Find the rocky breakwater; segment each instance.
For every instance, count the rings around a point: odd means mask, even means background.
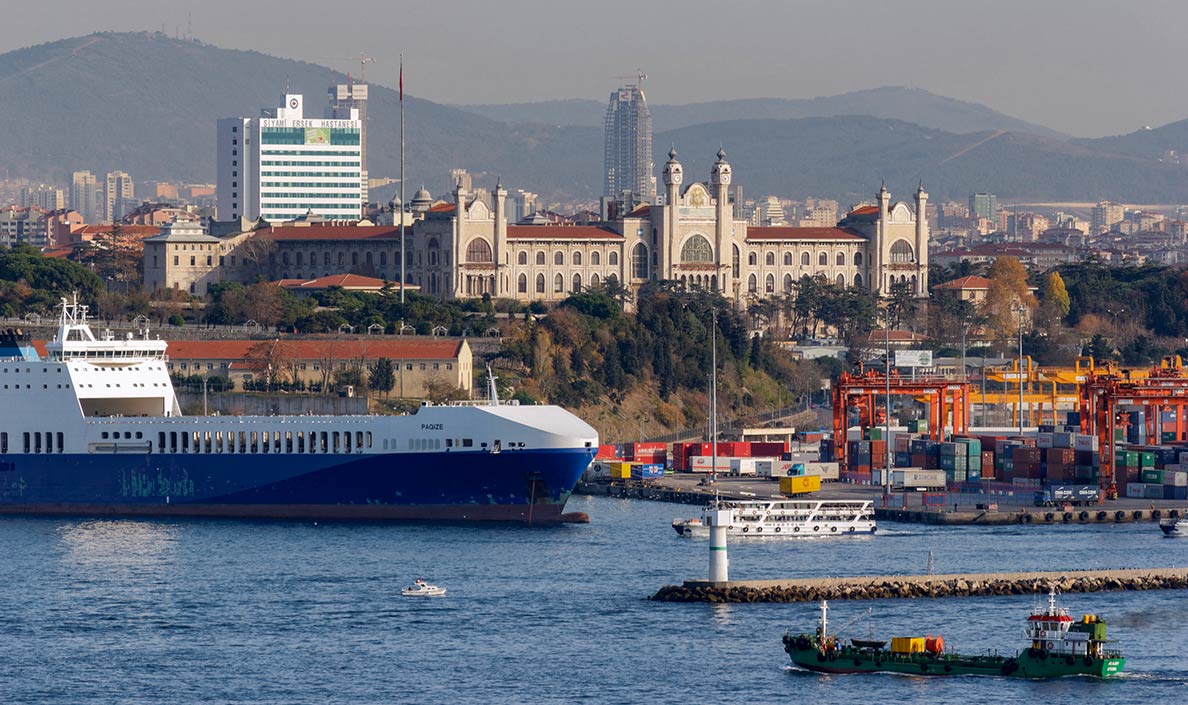
[[[916,576],[893,576],[788,580],[738,581],[711,583],[707,581],[686,581],[683,585],[663,587],[649,599],[656,601],[716,603],[788,603],[833,600],[890,599],[1042,594],[1053,587],[1064,593],[1174,589],[1188,589],[1188,569],[1160,569],[1116,570]]]

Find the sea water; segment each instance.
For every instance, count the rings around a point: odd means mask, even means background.
[[[815,627],[816,605],[709,605],[648,602],[658,587],[707,574],[708,541],[677,537],[671,519],[697,513],[688,506],[601,498],[574,498],[567,509],[589,513],[592,524],[552,527],[38,518],[0,518],[0,701],[7,703],[779,703],[893,703],[1172,702],[1182,698],[1188,678],[1187,592],[1175,591],[1066,595],[1061,600],[1072,612],[1102,614],[1128,661],[1124,677],[1108,681],[1081,679],[1029,682],[987,677],[927,678],[886,675],[821,676],[795,670],[782,649],[782,633]],[[1065,526],[937,527],[883,523],[875,537],[731,541],[730,572],[735,579],[924,573],[931,553],[935,572],[989,572],[1188,565],[1188,540],[1165,539],[1154,523]],[[1021,648],[1025,616],[1044,596],[832,602],[831,625],[847,637],[941,635],[950,649],[970,653]],[[399,589],[419,576],[449,589],[445,598],[401,598]]]

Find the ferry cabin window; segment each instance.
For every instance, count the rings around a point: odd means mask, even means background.
[[[190,442],[190,434],[187,432],[183,432],[181,435],[181,451],[184,453],[189,452]]]
[[[170,443],[169,445],[170,449],[170,453],[177,453],[177,432],[171,431],[169,433]]]
[[[333,451],[336,453],[340,452],[340,436],[339,432],[333,432]]]
[[[296,432],[297,448],[297,453],[305,453],[305,437],[304,432]]]
[[[165,449],[165,432],[158,432],[158,452],[164,453]]]
[[[0,454],[7,454],[8,450],[8,432],[0,432]]]
[[[285,453],[293,453],[293,433],[286,430],[285,435]]]
[[[57,448],[59,453],[64,452],[64,432],[57,432]]]
[[[270,432],[265,431],[261,433],[261,453],[270,453]]]
[[[30,432],[23,432],[23,452],[27,454],[30,452]]]
[[[41,453],[41,433],[36,431],[33,435],[34,439],[34,453]]]
[[[473,440],[469,438],[462,438],[462,446],[468,448],[473,446]]]
[[[343,433],[343,452],[350,453],[352,449],[352,440],[351,433],[348,431]]]
[[[329,446],[328,432],[322,431],[320,434],[320,452],[324,453],[328,452]]]

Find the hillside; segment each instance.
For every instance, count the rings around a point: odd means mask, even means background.
[[[344,81],[346,76],[317,65],[145,33],[103,33],[40,45],[0,55],[0,88],[8,98],[0,109],[5,129],[0,132],[0,150],[10,173],[67,180],[71,171],[124,169],[138,181],[157,179],[213,181],[215,120],[223,116],[258,115],[260,108],[274,106],[285,89],[306,94],[310,106],[321,105],[329,85]],[[428,184],[435,193],[445,189],[451,167],[462,166],[477,172],[503,173],[505,183],[551,183],[557,192],[587,194],[599,173],[582,174],[571,168],[577,153],[601,150],[600,136],[570,129],[516,128],[406,94],[407,166],[411,181]],[[372,176],[399,175],[398,93],[386,87],[371,86],[370,156]]]
[[[1008,130],[1055,138],[1067,138],[1058,131],[997,112],[986,106],[937,95],[922,89],[899,86],[886,86],[872,89],[807,99],[754,98],[673,105],[659,104],[651,106],[654,131],[661,132],[701,124],[747,119],[788,119],[858,115],[900,120],[959,134],[995,130]],[[601,127],[606,106],[605,101],[572,99],[518,104],[456,106],[470,112],[503,122]]]
[[[1015,124],[987,108],[904,88],[884,88],[802,102],[819,111],[859,112],[875,104],[906,119],[848,114],[828,117],[787,117],[796,101],[731,101],[673,108],[672,118],[657,119],[656,160],[659,166],[669,143],[676,145],[690,177],[705,178],[717,146],[724,145],[746,195],[825,196],[848,202],[868,197],[883,179],[903,196],[922,177],[934,199],[963,199],[973,190],[989,190],[1006,199],[1083,200],[1109,199],[1144,202],[1188,202],[1188,168],[1159,159],[1169,149],[1188,150],[1188,122],[1101,140],[1069,140],[1035,133],[1035,127]],[[106,33],[48,43],[0,55],[0,87],[7,99],[0,108],[0,153],[9,174],[66,181],[73,170],[128,170],[136,180],[212,181],[214,177],[214,129],[218,117],[258,114],[260,108],[275,105],[284,88],[305,93],[313,107],[323,100],[327,87],[346,78],[326,67],[146,33]],[[565,124],[565,114],[601,104],[589,100],[542,104],[532,122],[508,123],[406,95],[409,186],[424,184],[439,197],[448,189],[448,171],[460,167],[472,171],[478,185],[491,186],[499,175],[506,186],[538,192],[543,203],[597,198],[601,187],[602,132],[599,126]],[[399,108],[396,91],[372,84],[369,124],[371,176],[398,176]],[[930,119],[948,127],[925,126]],[[747,119],[723,119],[741,113]]]
[[[1008,132],[985,132],[960,135],[893,120],[850,116],[793,120],[744,120],[693,126],[656,135],[656,144],[676,144],[687,175],[707,175],[718,145],[725,145],[737,179],[749,194],[830,194],[846,203],[871,196],[883,179],[902,198],[922,178],[934,201],[947,198],[962,200],[973,191],[990,191],[1005,199],[1029,197],[1041,193],[1052,200],[1093,200],[1104,198],[1142,202],[1179,202],[1188,197],[1188,167],[1102,151],[1088,144]]]

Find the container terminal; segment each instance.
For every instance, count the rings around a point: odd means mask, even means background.
[[[702,504],[715,494],[734,499],[778,496],[874,500],[878,519],[935,523],[1018,523],[1031,524],[1151,521],[1188,516],[1188,376],[1178,356],[1148,370],[1119,370],[1115,365],[1095,366],[1090,359],[1072,372],[1047,373],[1029,365],[1015,365],[1019,388],[1012,414],[1015,426],[975,427],[970,424],[971,407],[1008,404],[1006,392],[978,393],[969,382],[938,378],[913,378],[868,369],[855,374],[843,373],[832,387],[832,431],[807,432],[789,428],[744,430],[741,437],[759,439],[602,445],[578,490],[587,493]],[[892,426],[886,410],[897,408],[918,408],[922,417]],[[1036,392],[1042,381],[1048,384],[1046,394]],[[820,477],[817,483],[795,478]]]

